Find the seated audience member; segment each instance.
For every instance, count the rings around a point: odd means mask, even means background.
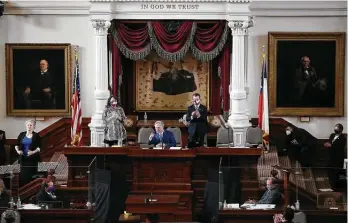
[[[149,138],[149,145],[154,145],[157,147],[175,147],[176,145],[175,137],[174,137],[173,133],[167,130],[164,130],[164,125],[162,121],[156,121],[155,124],[155,133],[151,133],[150,137]]]
[[[267,189],[259,201],[252,200],[248,200],[246,203],[265,204],[277,204],[280,202],[281,198],[281,194],[277,187],[273,184],[273,182],[274,178],[268,178],[266,183],[266,187]]]
[[[303,129],[299,128],[296,128],[290,125],[289,124],[286,128],[286,133],[287,137],[286,139],[285,148],[290,159],[299,161],[302,167],[307,167],[311,165],[312,163],[312,158],[314,154],[313,154],[315,146],[315,140],[316,140],[313,136]]]
[[[1,178],[0,180],[0,207],[8,207],[10,199],[10,197],[8,193],[6,191],[5,185],[3,180]]]
[[[46,202],[55,201],[56,199],[56,197],[54,193],[55,190],[53,182],[50,180],[48,181],[44,181],[39,191],[36,196],[36,202],[37,204]]]
[[[146,218],[145,223],[159,223],[159,215],[157,214],[147,214],[145,218]]]
[[[294,218],[294,210],[291,208],[287,207],[284,212],[283,214],[275,214],[274,219],[274,223],[292,223]]]
[[[346,142],[346,137],[342,134],[343,130],[343,125],[341,124],[336,124],[334,128],[334,133],[331,134],[328,141],[324,145],[325,148],[329,149],[329,160],[328,164],[329,170],[329,179],[332,189],[335,190],[337,185],[336,185],[338,181],[338,176],[340,173],[343,167],[345,155],[345,151],[344,151],[347,141]]]
[[[9,210],[4,211],[1,216],[1,223],[20,223],[20,214],[16,211],[12,209],[7,209]]]

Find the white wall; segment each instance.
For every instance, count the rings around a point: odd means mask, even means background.
[[[255,17],[255,26],[250,29],[250,33],[248,47],[249,47],[248,52],[249,59],[248,64],[248,69],[249,99],[248,104],[252,105],[250,109],[251,117],[257,117],[257,108],[260,84],[260,76],[262,59],[261,54],[261,48],[264,44],[267,50],[268,44],[268,32],[276,31],[281,32],[347,32],[347,17]],[[347,132],[346,107],[347,109],[347,97],[345,97],[345,117],[330,118],[320,117],[311,117],[311,118],[309,123],[301,123],[297,117],[281,117],[297,126],[305,129],[318,138],[327,138],[333,130],[334,125],[337,123],[342,123]],[[346,71],[345,80],[345,96],[347,92],[347,73]]]
[[[90,21],[88,15],[17,15],[6,15],[0,18],[0,51],[0,129],[6,130],[8,138],[13,138],[17,137],[19,131],[24,130],[24,122],[27,118],[20,118],[6,117],[6,99],[5,60],[4,43],[69,43],[80,46],[80,64],[82,108],[84,117],[91,117],[95,108],[93,95],[95,79],[94,54],[94,49],[95,45],[93,29]],[[345,17],[255,17],[256,22],[254,27],[250,29],[248,49],[249,58],[248,67],[249,101],[251,117],[257,117],[257,106],[259,92],[261,65],[261,57],[260,50],[262,45],[267,45],[267,35],[269,31],[321,31],[325,32],[338,31],[346,31],[347,22]],[[347,124],[345,118],[328,118],[312,117],[310,123],[299,123],[298,118],[292,117],[283,117],[292,123],[309,131],[315,136],[319,138],[326,138],[332,131],[334,124],[340,122],[347,128]],[[48,126],[60,118],[56,118],[46,118],[45,121],[37,121],[37,127],[38,131]]]
[[[94,48],[95,44],[94,39],[94,32],[90,21],[88,15],[83,16],[69,15],[4,15],[0,20],[0,129],[6,130],[7,138],[16,138],[19,132],[25,130],[24,123],[27,118],[20,118],[6,117],[6,89],[5,60],[4,43],[70,43],[73,45],[78,45],[80,48],[79,56],[81,85],[82,110],[84,117],[91,117],[94,110],[93,96],[95,79],[94,70]],[[37,121],[37,132],[53,123],[59,119],[59,117],[55,118],[47,118],[43,121]]]

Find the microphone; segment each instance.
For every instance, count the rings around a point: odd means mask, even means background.
[[[223,173],[221,172],[222,158],[224,157],[220,157],[219,168],[219,173]]]
[[[145,199],[145,204],[148,204],[152,202],[153,200],[154,202],[153,197],[153,193],[155,186],[155,185],[157,181],[157,175],[156,175],[152,186],[150,192],[150,196],[146,198]]]

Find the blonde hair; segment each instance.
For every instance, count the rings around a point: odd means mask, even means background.
[[[36,124],[36,121],[32,119],[28,120],[25,122],[25,125],[29,124],[27,123],[32,123],[34,128],[35,128]]]

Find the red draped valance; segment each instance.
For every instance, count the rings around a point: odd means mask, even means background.
[[[125,57],[134,60],[144,59],[154,48],[158,55],[167,60],[172,62],[183,59],[190,47],[195,58],[202,61],[210,61],[218,56],[225,44],[228,37],[229,29],[227,23],[224,21],[218,21],[209,28],[204,28],[195,22],[191,21],[185,21],[180,24],[175,32],[169,32],[164,25],[158,21],[149,21],[142,27],[136,29],[132,29],[124,23],[118,21],[114,22],[110,30],[113,37],[118,47]]]

